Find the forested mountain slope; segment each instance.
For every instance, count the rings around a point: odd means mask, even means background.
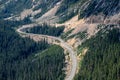
[[[0,80],[57,80],[64,79],[65,76],[64,71],[65,70],[62,70],[65,65],[64,60],[65,60],[64,51],[61,47],[56,45],[52,45],[48,44],[45,40],[41,40],[40,42],[35,42],[29,38],[23,38],[17,33],[16,33],[14,29],[14,28],[19,25],[14,23],[15,22],[7,21],[0,21]],[[8,23],[10,24],[7,24]],[[12,24],[13,23],[15,24]]]
[[[80,54],[82,48],[83,49],[88,48],[88,50],[82,61],[79,65],[81,66],[79,71],[77,75],[76,75],[74,80],[119,80],[120,78],[120,30],[118,28],[114,28],[113,29],[114,25],[106,25],[108,26],[102,25],[105,27],[99,31],[96,35],[91,38],[87,40],[80,46],[79,47],[78,49]]]

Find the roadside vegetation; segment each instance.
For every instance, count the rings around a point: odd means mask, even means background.
[[[36,59],[38,60],[33,61],[36,63],[32,63],[34,64],[38,63],[36,66],[34,65],[33,65],[33,69],[34,71],[34,67],[38,68],[37,69],[36,68],[34,72],[37,73],[32,75],[35,77],[39,77],[39,78],[35,80],[64,80],[65,75],[65,71],[63,69],[65,66],[65,60],[64,49],[57,45],[52,45],[52,46],[40,53],[39,52],[35,58]]]
[[[29,29],[26,29],[26,32],[31,33],[40,34],[54,36],[59,36],[63,33],[64,27],[65,26],[58,27],[52,26],[45,24],[41,25],[39,25]]]
[[[74,29],[72,29],[66,32],[61,34],[61,38],[65,40],[67,40],[67,38],[71,33]]]

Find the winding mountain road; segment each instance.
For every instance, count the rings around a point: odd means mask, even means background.
[[[36,26],[34,25],[36,24],[31,24],[29,25],[24,25],[16,30],[18,33],[23,34],[29,36],[37,36],[40,40],[41,37],[44,38],[52,39],[58,41],[59,41],[60,44],[59,45],[68,51],[70,56],[71,62],[72,62],[71,67],[71,68],[69,75],[68,73],[65,79],[66,80],[73,80],[74,77],[76,72],[77,66],[77,60],[76,53],[70,45],[60,38],[58,37],[51,36],[38,34],[28,33],[24,32],[24,29],[32,27]]]

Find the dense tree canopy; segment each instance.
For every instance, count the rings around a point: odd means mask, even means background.
[[[2,23],[0,23],[0,80],[60,80],[64,78],[64,71],[62,70],[65,65],[64,62],[64,50],[59,46],[53,46],[49,44],[44,40],[43,40],[39,42],[35,42],[32,40],[28,38],[23,38],[17,34],[14,30],[12,26],[14,25],[9,25]],[[5,23],[7,23],[6,21]]]

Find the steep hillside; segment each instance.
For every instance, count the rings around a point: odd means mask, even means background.
[[[56,18],[57,18],[58,21],[55,21],[57,22],[65,22],[65,21],[70,19],[76,15],[79,15],[79,19],[83,18],[87,18],[94,15],[98,15],[102,16],[102,19],[106,19],[105,18],[119,13],[120,11],[120,0],[115,1],[113,0],[47,0],[49,1],[43,0],[1,0],[0,3],[0,18],[5,18],[9,19],[13,18],[22,19],[25,17],[30,17],[32,19],[40,19],[41,22],[41,19],[44,19],[44,21],[47,21],[43,18],[45,18],[49,21],[55,18]],[[51,11],[52,11],[54,15],[49,14],[46,12]],[[56,8],[54,7],[58,5],[61,5]],[[53,17],[51,16],[57,16],[57,17]],[[47,18],[51,17],[50,19],[47,19]],[[58,20],[58,16],[59,18],[59,20]],[[98,16],[97,20],[99,18]],[[53,9],[55,8],[56,10]],[[113,6],[110,6],[111,5]],[[51,10],[52,9],[54,10]]]
[[[91,0],[89,4],[85,9],[81,9],[80,12],[80,16],[81,18],[86,17],[88,17],[92,15],[97,15],[101,13],[105,15],[103,16],[108,16],[113,15],[120,12],[120,0]]]
[[[81,52],[86,48],[88,49],[84,56],[83,60],[79,63],[80,68],[78,74],[76,75],[74,80],[119,80],[120,78],[120,38],[119,40],[120,36],[120,30],[118,28],[114,28],[117,26],[113,25],[106,25],[108,26],[103,25],[103,26],[100,27],[105,27],[99,31],[96,35],[97,36],[94,36],[86,41],[80,46],[78,48],[78,55],[79,55],[83,56]]]
[[[61,5],[58,10],[56,14],[58,16],[59,16],[60,21],[59,22],[66,26],[65,29],[65,34],[67,34],[67,36],[65,38],[68,42],[74,46],[74,45],[78,45],[78,44],[83,42],[84,40],[85,39],[80,40],[78,36],[79,34],[82,35],[79,33],[85,33],[86,35],[86,39],[91,37],[91,36],[96,34],[99,30],[98,28],[97,30],[97,25],[102,24],[118,24],[119,26],[120,22],[120,0],[115,1],[113,0],[72,0],[74,1],[68,0],[64,0],[61,4]],[[69,30],[71,31],[69,34]],[[68,4],[68,5],[66,4],[67,2]],[[59,26],[58,24],[57,26]],[[68,35],[67,33],[68,31]]]
[[[58,10],[56,14],[57,15],[59,16],[61,20],[60,22],[63,22],[70,19],[71,18],[76,15],[79,15],[79,19],[86,18],[87,18],[94,15],[101,15],[103,18],[104,19],[107,17],[117,14],[120,12],[120,0],[114,1],[116,0],[64,0]]]
[[[68,20],[74,16],[78,14],[78,10],[79,10],[78,4],[80,0],[63,0],[63,2],[62,2],[60,7],[59,8],[56,13],[57,17],[58,15],[60,19],[60,22],[64,22],[64,21]]]
[[[28,9],[32,7],[33,6],[32,3],[33,5],[32,0],[9,0],[5,1],[3,0],[0,2],[2,2],[1,6],[2,6],[0,10],[0,14],[2,14],[2,16],[0,16],[1,18],[13,16],[19,13],[25,9]],[[4,3],[3,4],[3,2],[4,2]]]
[[[27,17],[25,16],[31,16],[35,18],[38,18],[39,17],[54,6],[59,0],[47,0],[49,1],[41,0],[1,0],[0,3],[1,8],[0,9],[0,15],[1,13],[0,18],[4,18],[13,17],[11,18],[15,17],[19,17],[20,16],[21,17],[22,16],[21,13],[23,13],[23,16]]]

